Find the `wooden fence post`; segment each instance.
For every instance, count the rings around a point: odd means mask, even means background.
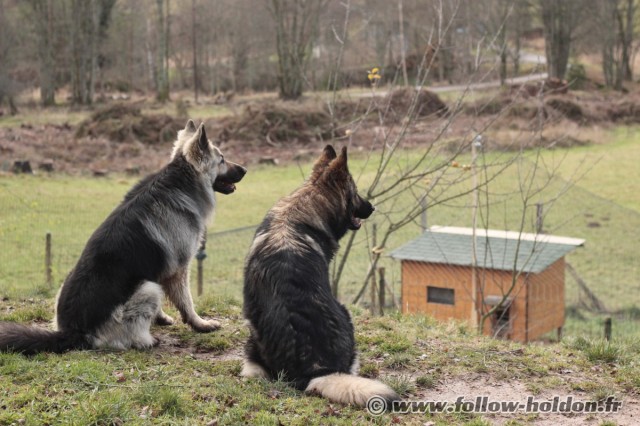
[[[46,282],[50,290],[53,286],[52,269],[52,248],[51,246],[52,242],[51,233],[47,231],[45,241],[45,260]]]
[[[206,229],[203,238],[201,244],[196,255],[197,265],[197,295],[200,296],[203,294],[203,261],[207,256],[205,251],[206,247]]]
[[[544,215],[543,204],[541,203],[536,203],[536,234],[537,232],[539,234],[543,232],[543,227]]]
[[[379,308],[379,312],[380,316],[384,316],[385,298],[386,285],[385,274],[385,268],[381,266],[378,270],[379,274],[378,291],[379,291],[378,298]]]
[[[377,302],[376,287],[376,276],[375,271],[372,271],[370,285],[370,302],[371,306],[370,307],[371,315],[374,316],[377,314],[376,306]],[[372,231],[372,247],[375,248],[377,243],[377,224],[373,222]]]
[[[607,341],[611,341],[612,331],[612,321],[611,317],[607,317],[605,320],[604,325],[604,336]]]

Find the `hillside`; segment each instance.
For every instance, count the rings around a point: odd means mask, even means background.
[[[481,425],[488,424],[636,425],[640,416],[640,365],[637,357],[640,341],[616,341],[609,343],[574,338],[557,345],[522,345],[476,336],[466,326],[456,323],[438,324],[423,316],[389,316],[373,318],[353,307],[358,348],[361,352],[362,375],[382,379],[408,399],[455,402],[460,395],[467,401],[486,395],[490,401],[526,401],[529,396],[540,402],[557,397],[572,396],[574,401],[597,401],[612,396],[624,403],[620,412],[605,414],[483,414],[456,412],[441,414],[387,414],[377,417],[361,409],[331,404],[321,398],[303,395],[280,382],[240,379],[242,343],[247,335],[238,300],[207,298],[199,302],[199,313],[221,319],[224,329],[213,334],[195,334],[182,324],[152,331],[162,342],[159,347],[147,352],[135,351],[123,352],[89,351],[55,355],[44,354],[31,358],[10,354],[0,354],[0,425],[63,423],[71,424],[261,424],[284,425],[339,424]],[[0,320],[28,321],[40,325],[51,318],[52,299],[0,301]]]

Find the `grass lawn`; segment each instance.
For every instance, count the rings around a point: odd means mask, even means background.
[[[598,196],[635,211],[640,214],[640,196],[638,196],[640,173],[640,127],[617,127],[610,134],[612,141],[599,141],[595,145],[559,150],[554,155],[559,156],[566,152],[570,151],[565,161],[566,171],[574,170],[582,164],[587,164],[589,170],[577,184]],[[566,178],[570,178],[569,173],[560,171]]]
[[[561,161],[560,175],[568,176],[582,164],[593,164],[587,174],[551,207],[545,220],[545,231],[554,234],[585,238],[588,244],[569,255],[567,259],[610,309],[627,309],[639,303],[626,294],[640,292],[639,267],[636,257],[640,213],[635,209],[637,197],[628,196],[639,191],[640,168],[631,166],[640,160],[637,128],[612,130],[609,144],[546,152],[544,157],[548,164]],[[0,288],[2,293],[14,296],[53,293],[75,262],[89,236],[135,182],[133,178],[121,177],[95,178],[54,175],[50,176],[4,176],[0,178]],[[204,263],[206,292],[237,298],[241,297],[242,264],[253,235],[253,229],[221,234],[217,232],[258,224],[275,200],[289,193],[302,182],[311,164],[278,167],[253,166],[232,196],[220,195],[215,219],[209,230],[208,257]],[[341,292],[344,301],[349,301],[360,286],[369,261],[368,239],[372,223],[377,223],[380,232],[414,200],[411,196],[384,202],[377,199],[378,211],[357,235],[353,253],[346,267]],[[481,224],[485,222],[492,228],[516,229],[521,209],[516,196],[518,169],[512,166],[503,176],[490,184],[491,214],[481,213]],[[428,210],[429,225],[470,226],[470,197],[465,196],[448,203],[434,206]],[[375,165],[353,152],[350,167],[363,189],[370,183]],[[44,242],[46,231],[53,234],[53,290],[44,289]],[[418,224],[411,224],[394,234],[386,246],[390,250],[417,236],[420,231]],[[387,267],[391,284],[398,292],[400,279],[398,264],[385,257],[382,265]],[[547,203],[566,183],[557,178],[537,201]],[[575,282],[567,276],[567,303],[576,303],[580,297]],[[409,150],[393,168],[400,169],[403,163],[419,154]],[[450,186],[449,191],[460,191],[468,188],[468,177],[467,180]],[[526,231],[530,231],[535,222],[534,209],[528,214]],[[449,173],[452,179],[465,172],[453,168]],[[487,162],[495,161],[500,154],[489,154]]]

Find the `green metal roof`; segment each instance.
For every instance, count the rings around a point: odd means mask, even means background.
[[[584,240],[539,234],[531,234],[477,229],[476,234],[476,250],[477,266],[482,268],[512,271],[517,257],[516,270],[527,273],[540,273],[575,248],[584,244]],[[390,256],[395,259],[464,266],[472,266],[472,242],[473,234],[470,228],[438,227],[432,227],[417,238],[391,252]]]

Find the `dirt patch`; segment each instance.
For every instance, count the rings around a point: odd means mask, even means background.
[[[522,85],[514,85],[509,87],[510,94],[521,94],[525,97],[537,97],[543,94],[567,94],[569,89],[569,83],[565,80],[561,80],[553,77],[546,80],[535,83],[529,83]]]
[[[341,135],[334,120],[327,110],[321,104],[311,103],[299,104],[287,102],[271,102],[267,103],[246,105],[239,115],[225,118],[213,125],[218,128],[218,138],[222,143],[231,140],[240,140],[255,146],[263,144],[278,147],[300,144],[304,145],[314,141],[330,139]]]
[[[223,352],[218,352],[200,349],[195,346],[186,343],[182,340],[173,335],[168,331],[159,331],[155,329],[152,334],[159,339],[159,345],[153,350],[161,353],[178,354],[187,355],[197,359],[201,359],[225,361],[235,360],[240,361],[244,358],[244,346],[238,346]]]
[[[633,99],[629,100],[625,99],[610,106],[608,110],[608,116],[612,121],[619,122],[626,124],[635,124],[640,123],[640,106],[637,99]]]
[[[77,138],[74,131],[57,126],[44,125],[27,128],[0,128],[0,150],[9,154],[0,160],[0,170],[9,171],[14,161],[30,161],[33,167],[39,169],[41,164],[50,164],[54,172],[77,173],[90,173],[96,170],[102,170],[109,172],[128,173],[128,170],[137,170],[141,175],[158,169],[168,160],[171,151],[172,141],[162,146],[145,144],[135,141],[125,143],[112,141],[104,136]],[[38,169],[35,173],[44,173]]]
[[[164,114],[148,115],[143,115],[139,107],[128,104],[118,103],[98,110],[91,115],[89,119],[82,122],[77,129],[75,134],[77,138],[103,136],[113,142],[139,142],[150,145],[166,142],[173,141],[177,131],[181,129],[182,122]]]
[[[388,109],[391,116],[397,120],[403,118],[408,115],[411,107],[415,103],[413,116],[420,118],[433,116],[437,116],[441,117],[447,114],[449,110],[446,104],[435,93],[425,90],[417,91],[411,88],[401,88],[393,91],[388,94],[385,100],[385,105],[388,105]]]
[[[465,114],[480,116],[493,116],[499,114],[506,118],[514,118],[524,120],[543,119],[547,123],[569,120],[584,126],[611,123],[634,124],[640,123],[640,100],[636,94],[589,92],[572,92],[564,93],[556,91],[551,91],[543,95],[536,96],[530,96],[522,90],[516,91],[511,90],[495,96],[484,98],[468,104],[464,109]]]
[[[360,96],[349,99],[340,99],[330,107],[326,101],[308,98],[298,103],[259,99],[232,99],[230,109],[239,108],[236,115],[207,120],[207,133],[221,148],[230,160],[248,165],[268,160],[272,164],[312,161],[326,143],[349,144],[350,149],[364,151],[381,147],[382,141],[396,136],[405,122],[408,109],[415,103],[415,117],[404,135],[403,147],[423,147],[436,141],[447,150],[456,151],[470,136],[470,129],[484,129],[488,149],[509,150],[538,147],[552,148],[599,143],[606,139],[592,135],[594,129],[620,124],[640,124],[640,93],[636,90],[626,94],[616,92],[590,91],[549,92],[540,96],[530,96],[511,89],[466,103],[461,111],[456,111],[453,123],[446,122],[451,110],[436,94],[428,91],[417,92],[411,88],[403,88],[375,97]],[[184,124],[184,120],[161,114],[142,114],[141,103],[126,103],[119,102],[98,110],[76,128],[68,125],[33,126],[28,123],[11,127],[0,127],[0,169],[10,173],[13,161],[30,161],[36,173],[43,173],[41,166],[51,165],[54,172],[89,173],[96,171],[111,173],[146,173],[159,169],[168,160],[176,133]],[[549,129],[558,129],[556,138]],[[544,128],[543,136],[538,135],[542,124]]]

